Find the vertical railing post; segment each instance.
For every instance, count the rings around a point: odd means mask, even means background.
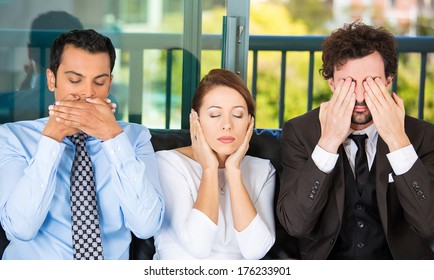
[[[424,101],[425,85],[426,75],[427,53],[425,52],[421,53],[421,57],[420,76],[419,92],[418,99],[418,118],[423,120],[424,116]]]
[[[282,51],[281,54],[282,54],[281,61],[281,70],[280,79],[279,100],[279,105],[278,118],[279,124],[278,122],[279,127],[282,127],[284,122],[285,101],[285,91],[286,71],[286,51]]]
[[[227,3],[226,31],[225,33],[226,37],[223,41],[227,44],[221,48],[225,48],[225,55],[223,64],[226,69],[233,71],[239,75],[246,83],[247,79],[247,67],[249,43],[249,24],[250,2],[249,0],[228,0]]]
[[[314,51],[310,51],[309,61],[308,78],[308,83],[307,110],[308,111],[312,110],[313,102],[313,87],[314,81],[313,77],[314,65],[314,57],[315,52]]]
[[[191,108],[191,103],[195,89],[200,79],[201,42],[202,24],[202,0],[198,0],[196,1],[184,1],[184,29],[183,52],[182,88],[182,97],[181,120],[181,128],[189,128],[189,116]]]
[[[143,49],[139,48],[140,49],[132,49],[130,52],[129,78],[129,84],[128,107],[128,120],[129,122],[141,124],[142,120],[143,96],[143,75],[144,71],[143,66],[143,61],[144,57],[143,53]]]
[[[171,108],[171,97],[172,93],[171,89],[172,85],[172,70],[173,54],[172,49],[168,49],[167,51],[166,70],[166,98],[165,102],[166,106],[165,105],[166,110],[165,115],[165,128],[168,129],[170,128]]]

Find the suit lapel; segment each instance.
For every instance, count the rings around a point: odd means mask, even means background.
[[[387,216],[387,207],[386,203],[387,199],[388,181],[388,177],[392,170],[389,162],[386,156],[387,153],[389,153],[389,148],[379,135],[377,143],[376,153],[375,158],[376,156],[376,187],[377,203],[380,216],[386,236],[388,231]]]

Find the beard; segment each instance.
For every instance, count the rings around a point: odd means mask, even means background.
[[[354,124],[359,125],[363,125],[368,123],[372,121],[372,116],[369,110],[369,108],[367,111],[363,112],[353,112],[351,119],[351,122]],[[356,102],[355,106],[367,106],[365,102],[364,101],[362,102]]]
[[[362,125],[366,124],[372,121],[372,116],[369,111],[364,113],[353,112],[353,114],[351,120],[351,121],[353,124]]]

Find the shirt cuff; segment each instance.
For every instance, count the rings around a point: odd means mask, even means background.
[[[53,165],[60,161],[60,157],[65,147],[65,143],[60,143],[51,138],[44,135],[42,135],[39,141],[38,148],[35,154],[34,159],[38,161],[38,162],[42,162]],[[45,166],[44,168],[48,169],[50,169]]]
[[[417,160],[418,156],[412,144],[407,146],[388,154],[387,153],[387,157],[395,174],[396,175],[400,175],[405,173],[411,169],[411,168]]]
[[[199,210],[195,208],[193,208],[190,214],[190,225],[192,225],[192,232],[206,232],[209,234],[207,238],[209,238],[211,243],[211,241],[214,237],[215,232],[218,230],[218,226],[205,214]],[[199,228],[194,228],[197,227]]]
[[[339,154],[334,154],[326,151],[319,146],[317,144],[312,154],[312,158],[317,167],[323,172],[326,173],[330,173],[333,169],[335,166],[339,156]]]
[[[123,132],[115,137],[106,141],[102,142],[103,147],[107,153],[111,161],[114,165],[119,166],[123,163],[136,158],[135,152],[132,147],[128,137],[126,133]]]

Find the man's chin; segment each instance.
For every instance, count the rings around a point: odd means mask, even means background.
[[[357,126],[369,124],[372,122],[372,115],[370,114],[365,114],[353,113],[353,115],[351,121],[352,124]]]

